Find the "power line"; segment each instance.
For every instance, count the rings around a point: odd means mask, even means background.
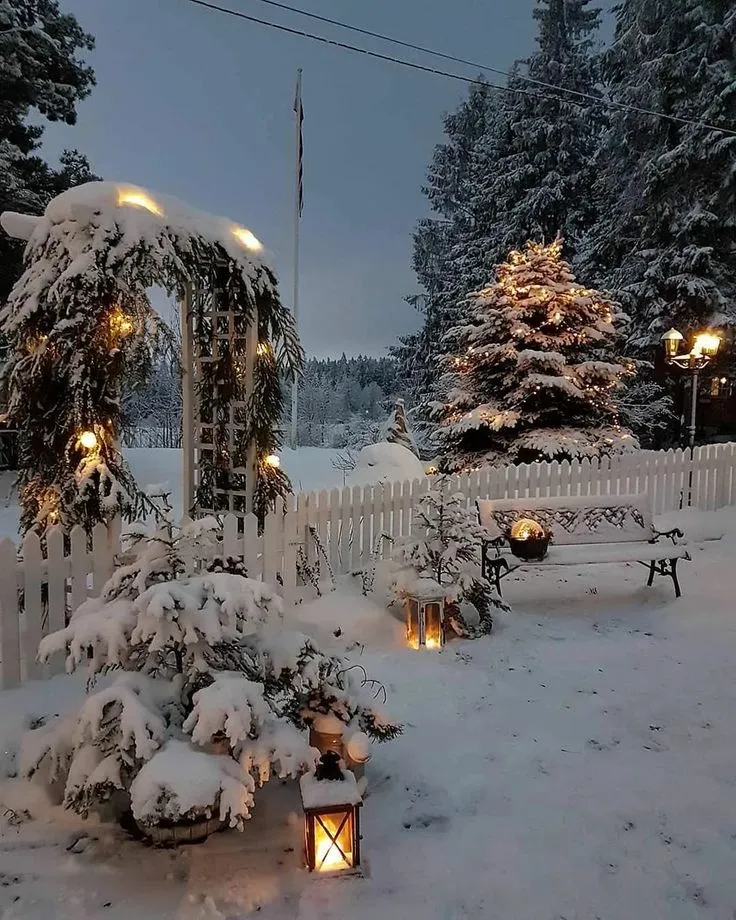
[[[537,98],[547,98],[542,94],[496,84],[485,80],[475,79],[418,63],[405,60],[326,37],[250,15],[243,12],[220,6],[208,0],[185,0],[192,4],[264,26],[299,37],[307,38],[327,45],[358,53],[380,60],[397,64],[412,69],[457,80],[466,84],[484,86],[504,92],[517,93]],[[569,103],[582,108],[581,103]]]
[[[456,80],[469,85],[483,85],[502,92],[516,93],[534,98],[560,100],[560,96],[537,92],[468,77],[452,72],[391,56],[303,30],[277,23],[219,5],[209,0],[186,0],[195,5],[293,35],[423,72]],[[560,93],[568,93],[602,108],[610,108],[650,116],[702,130],[714,131],[729,136],[736,136],[736,131],[708,123],[599,97],[536,80],[518,73],[514,78]],[[305,11],[274,0],[257,0],[271,6],[364,35],[457,63],[509,77],[508,72],[476,63],[418,45]],[[583,110],[590,109],[590,105],[565,99],[567,104]]]
[[[508,71],[471,61],[463,58],[390,36],[294,7],[276,0],[257,0],[257,2],[308,18],[317,21],[335,26],[349,31],[455,63],[470,67],[478,71],[486,71],[508,78],[510,75]],[[523,74],[515,74],[516,79],[544,88],[552,89],[601,104],[601,98],[595,95],[544,82]]]

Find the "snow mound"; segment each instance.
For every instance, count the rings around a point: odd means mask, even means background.
[[[348,486],[361,486],[384,482],[396,482],[424,478],[426,474],[422,463],[410,450],[396,443],[381,442],[364,447],[357,455],[356,466],[348,478]]]

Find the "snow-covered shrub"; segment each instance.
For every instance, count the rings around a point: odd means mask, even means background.
[[[306,731],[317,714],[330,714],[379,740],[388,740],[401,731],[352,680],[350,666],[337,657],[323,653],[308,636],[283,628],[282,601],[268,585],[241,575],[234,560],[223,561],[220,554],[221,530],[214,517],[174,526],[169,523],[151,536],[133,532],[129,549],[100,596],[81,604],[66,628],[43,639],[39,652],[41,660],[65,650],[69,671],[88,665],[91,676],[87,698],[76,713],[30,734],[23,771],[30,777],[43,765],[51,783],[64,785],[64,805],[84,815],[110,800],[121,800],[141,827],[214,815],[240,829],[250,816],[256,789],[272,776],[293,777],[314,765],[319,753],[309,746]]]
[[[493,627],[492,608],[507,610],[506,605],[490,585],[480,577],[481,544],[485,534],[479,523],[475,512],[468,509],[466,498],[461,492],[450,492],[447,477],[439,476],[433,489],[423,496],[414,512],[411,538],[397,546],[397,559],[407,568],[393,584],[393,599],[402,602],[413,581],[429,578],[446,587],[446,601],[450,605],[451,624],[457,633],[468,636],[490,633]],[[476,628],[464,622],[459,607],[464,602],[472,603],[479,612],[479,623]]]

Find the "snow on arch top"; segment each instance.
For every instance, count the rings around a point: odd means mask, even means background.
[[[171,244],[186,247],[196,238],[221,246],[230,258],[242,266],[244,276],[253,278],[259,268],[270,267],[264,247],[248,228],[229,219],[202,212],[171,196],[160,194],[139,186],[122,182],[101,181],[86,183],[63,192],[49,202],[42,217],[5,212],[0,218],[0,222],[8,235],[40,244],[46,235],[62,225],[75,223],[86,228],[111,229],[115,225],[123,232],[123,248],[132,248],[139,242],[145,242],[159,250],[163,238],[168,238]],[[65,228],[69,233],[73,233],[72,227]]]

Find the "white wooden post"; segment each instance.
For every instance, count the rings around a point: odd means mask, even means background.
[[[253,407],[252,399],[254,386],[255,364],[257,357],[259,340],[258,331],[258,311],[254,305],[252,319],[247,329],[246,342],[245,395],[246,406]],[[251,438],[248,443],[246,462],[246,497],[245,501],[246,513],[251,513],[253,509],[253,500],[258,467],[257,447],[255,441]]]
[[[194,489],[193,404],[194,396],[192,354],[192,339],[193,335],[192,312],[193,299],[191,285],[186,283],[180,305],[180,322],[182,345],[182,433],[183,465],[182,508],[184,514],[191,514],[194,504]]]

